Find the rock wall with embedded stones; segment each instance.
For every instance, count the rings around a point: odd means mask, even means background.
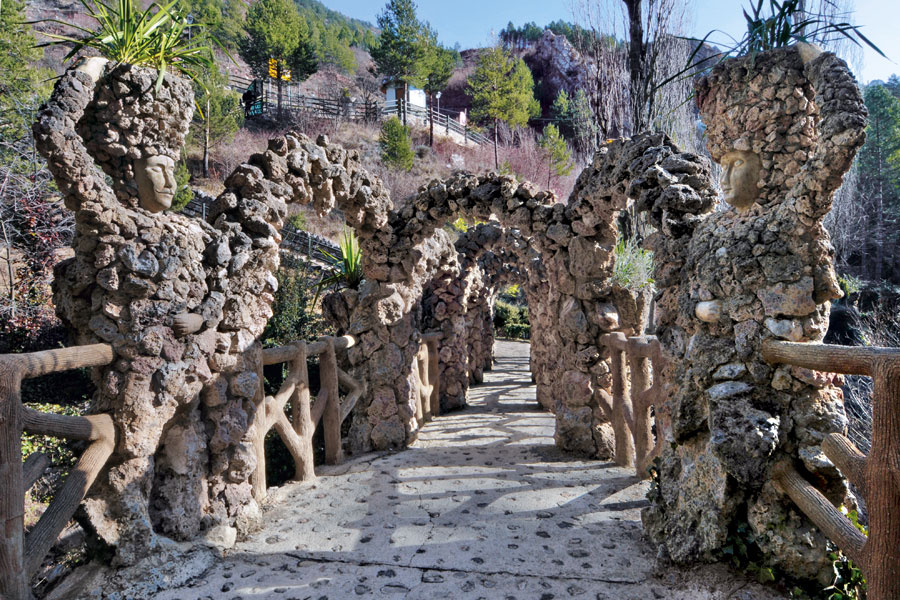
[[[320,214],[338,207],[359,236],[365,281],[359,290],[344,290],[327,298],[327,313],[340,328],[361,341],[343,359],[353,375],[367,383],[367,394],[353,412],[348,448],[354,452],[404,446],[416,435],[414,362],[424,321],[423,293],[444,287],[459,305],[448,327],[452,335],[441,352],[449,395],[464,401],[466,387],[490,366],[492,301],[502,283],[524,278],[535,318],[533,335],[543,345],[531,356],[541,401],[558,414],[557,442],[565,449],[595,456],[607,456],[613,436],[600,401],[609,386],[607,357],[597,338],[621,325],[614,304],[618,292],[609,285],[620,197],[595,191],[596,167],[585,171],[568,205],[559,204],[553,195],[505,176],[460,174],[422,187],[413,205],[396,212],[381,181],[360,170],[356,153],[294,133],[271,140],[266,151],[252,156],[229,176],[205,223],[166,213],[150,213],[139,206],[133,161],[155,155],[178,156],[190,114],[190,86],[172,75],[154,96],[155,73],[142,69],[108,69],[98,87],[83,73],[69,72],[60,81],[35,127],[36,139],[77,219],[76,257],[60,266],[56,283],[56,304],[78,343],[105,341],[113,344],[118,360],[94,373],[99,390],[93,410],[112,412],[120,435],[116,452],[85,505],[100,537],[116,547],[119,563],[130,564],[159,545],[160,535],[187,540],[205,532],[224,539],[253,524],[265,488],[264,473],[257,466],[262,452],[258,408],[262,403],[260,334],[271,315],[281,229],[288,202],[312,203]],[[483,221],[495,215],[503,231],[476,230],[473,248],[456,244],[439,228],[460,214]],[[109,187],[94,165],[100,165],[113,182]],[[184,330],[185,315],[197,326]]]
[[[253,423],[261,400],[259,336],[271,314],[281,228],[287,201],[312,202],[322,212],[337,202],[366,244],[386,220],[389,201],[380,184],[355,169],[356,155],[296,135],[271,140],[267,152],[254,156],[230,176],[206,223],[170,213],[151,213],[140,207],[133,160],[158,155],[178,157],[193,109],[191,85],[169,73],[159,93],[154,92],[156,73],[143,68],[107,67],[98,85],[85,73],[70,70],[57,83],[50,101],[41,110],[34,131],[38,149],[45,157],[76,223],[75,256],[59,265],[54,282],[54,298],[60,318],[70,327],[74,343],[108,342],[117,354],[113,364],[93,371],[98,390],[90,410],[112,414],[119,434],[115,451],[84,504],[97,535],[116,548],[116,562],[129,565],[160,546],[160,535],[188,541],[204,531],[239,528],[247,528],[258,513],[257,434]],[[185,330],[178,320],[187,315],[194,326]],[[112,180],[110,186],[97,166]]]
[[[733,150],[756,153],[761,159],[758,202],[744,213],[732,209],[709,214],[704,171],[680,163],[698,164],[666,144],[655,150],[650,171],[636,180],[684,178],[692,169],[697,173],[684,182],[691,188],[644,199],[641,204],[661,232],[651,244],[656,253],[658,335],[672,361],[669,369],[671,430],[660,461],[658,493],[643,518],[647,531],[675,561],[684,562],[717,556],[735,525],[747,522],[766,563],[802,579],[826,579],[832,568],[824,553],[825,537],[772,485],[770,471],[778,461],[789,461],[812,478],[833,503],[849,502],[845,482],[820,450],[823,436],[846,428],[841,392],[834,376],[798,368],[769,366],[759,354],[764,338],[820,342],[827,328],[828,302],[840,296],[832,265],[832,249],[821,221],[830,208],[832,196],[864,138],[865,110],[858,88],[845,64],[827,52],[806,63],[794,47],[722,63],[697,85],[698,103],[707,128],[708,146],[714,161]]]
[[[493,302],[501,287],[521,278],[516,259],[508,253],[511,248],[524,248],[525,243],[515,230],[505,231],[496,221],[475,226],[460,234],[455,243],[460,269],[436,278],[425,288],[422,299],[423,316],[421,330],[441,331],[443,335],[440,345],[441,410],[450,410],[465,406],[468,386],[483,381],[483,372],[492,368],[493,346]]]

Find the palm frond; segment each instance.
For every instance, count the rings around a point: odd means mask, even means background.
[[[356,289],[363,280],[362,263],[362,253],[355,232],[351,229],[346,229],[339,242],[339,246],[341,250],[341,257],[339,258],[326,251],[322,251],[332,262],[329,272],[325,273],[316,284],[316,292],[314,304],[316,304],[323,290],[333,287],[344,287]]]
[[[163,83],[167,69],[176,71],[199,83],[198,70],[209,70],[213,65],[213,55],[210,46],[201,44],[199,40],[210,40],[220,47],[221,43],[210,34],[185,36],[194,29],[202,28],[202,24],[188,24],[178,9],[178,0],[173,0],[163,4],[153,2],[143,11],[137,10],[133,0],[116,0],[114,4],[101,0],[79,0],[87,15],[97,23],[97,30],[92,30],[55,19],[36,21],[31,23],[54,23],[68,26],[83,34],[81,38],[56,34],[44,34],[53,41],[41,43],[40,47],[70,43],[72,47],[63,60],[69,61],[88,48],[94,49],[102,56],[114,62],[153,67],[159,72],[155,88],[158,93]]]

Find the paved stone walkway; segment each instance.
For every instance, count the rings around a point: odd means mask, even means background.
[[[497,342],[497,364],[484,383],[471,389],[471,404],[466,410],[442,416],[426,426],[415,445],[403,452],[368,456],[335,468],[323,468],[316,483],[288,485],[274,493],[264,529],[234,547],[199,579],[155,596],[158,600],[336,600],[356,598],[459,599],[672,599],[781,598],[773,590],[756,586],[720,567],[689,570],[657,564],[654,549],[641,540],[640,513],[647,487],[627,470],[599,461],[572,460],[553,446],[553,415],[539,410],[530,380],[527,343]]]

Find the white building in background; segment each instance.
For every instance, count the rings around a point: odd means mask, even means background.
[[[384,83],[383,89],[385,93],[385,99],[386,103],[392,103],[398,100],[404,100],[404,85],[400,82],[396,82],[388,80]],[[427,108],[427,97],[425,91],[411,85],[409,87],[409,102],[411,106],[417,106],[423,108]]]

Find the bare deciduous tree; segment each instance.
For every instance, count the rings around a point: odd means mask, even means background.
[[[591,33],[590,48],[595,70],[592,99],[598,124],[604,135],[628,135],[650,128],[658,128],[671,123],[680,105],[684,104],[690,93],[685,86],[660,86],[673,74],[681,70],[687,60],[686,42],[674,37],[683,34],[691,3],[678,0],[577,0],[573,10],[581,25]]]

